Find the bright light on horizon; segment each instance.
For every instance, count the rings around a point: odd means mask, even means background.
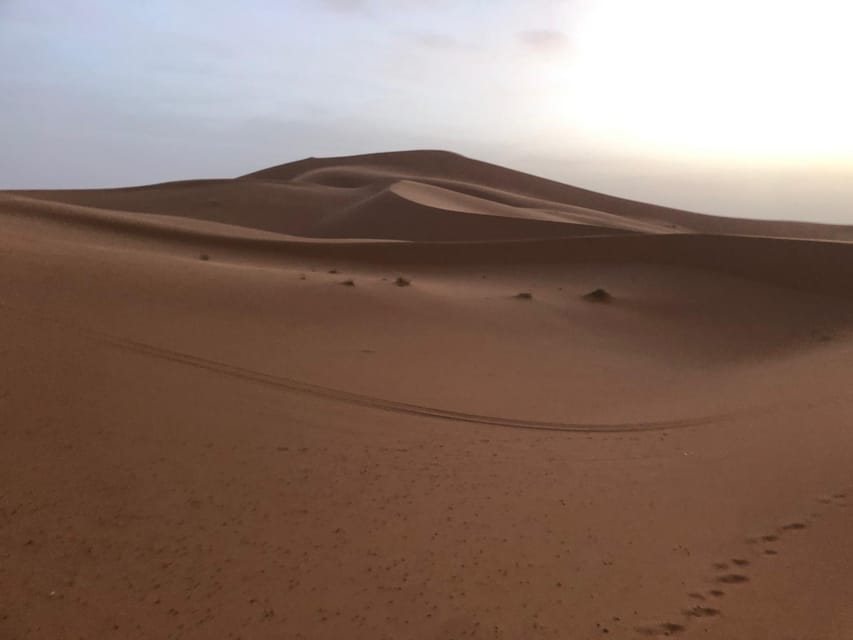
[[[492,0],[483,3],[440,0],[154,0],[134,3],[111,0],[0,0],[0,174],[0,188],[71,188],[121,186],[181,179],[230,176],[308,156],[337,156],[399,149],[440,148],[608,193],[718,214],[853,222],[853,85],[848,78],[853,56],[853,0]]]
[[[629,147],[666,155],[778,163],[813,162],[823,164],[853,163],[853,84],[848,80],[853,56],[853,2],[829,0],[798,2],[787,0],[720,0],[716,2],[687,2],[683,0],[602,0],[588,5],[588,11],[576,29],[574,49],[565,56],[563,82],[550,104],[550,116],[561,115],[596,138],[622,148]]]

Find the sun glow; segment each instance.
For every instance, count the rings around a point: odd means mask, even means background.
[[[554,107],[598,138],[625,146],[680,155],[763,161],[853,163],[853,36],[853,3],[846,1],[727,0],[705,1],[669,0],[603,0],[594,4],[576,31],[569,73]]]

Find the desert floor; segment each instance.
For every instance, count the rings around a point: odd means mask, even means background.
[[[852,233],[844,227],[729,221],[620,201],[461,159],[422,153],[346,162],[310,160],[242,178],[111,191],[0,193],[0,638],[508,638],[631,638],[849,640],[853,635],[853,264]],[[599,287],[613,295],[605,304],[582,296]]]

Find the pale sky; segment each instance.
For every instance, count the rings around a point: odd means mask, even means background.
[[[199,177],[228,177],[299,158],[417,148],[443,148],[588,188],[710,213],[853,223],[853,85],[848,78],[853,57],[853,3],[843,0],[148,0],[0,0],[0,189],[117,186]]]

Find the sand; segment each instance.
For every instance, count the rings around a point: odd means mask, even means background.
[[[853,362],[853,227],[717,218],[621,200],[442,152],[421,151],[299,161],[232,180],[207,180],[111,190],[0,192],[0,601],[0,638],[643,638],[648,637],[849,639],[853,634],[853,439],[850,373]],[[592,302],[583,296],[600,287],[611,297]]]

